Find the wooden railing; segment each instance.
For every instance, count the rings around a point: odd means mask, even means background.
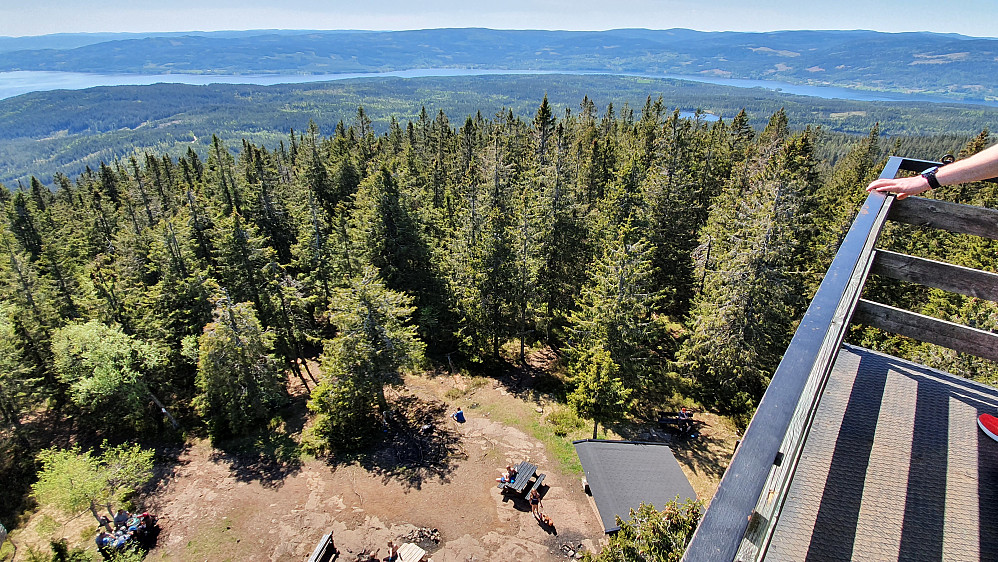
[[[998,362],[998,333],[949,322],[861,299],[852,320],[887,331]],[[881,250],[876,250],[871,273],[965,295],[998,302],[998,274]],[[998,210],[970,206],[934,200],[910,197],[893,203],[887,218],[894,221],[946,230],[952,232],[998,239]]]
[[[990,273],[874,249],[886,219],[998,239],[998,211],[911,197],[899,202],[894,197],[871,192],[838,251],[774,375],[709,506],[683,557],[687,561],[763,560],[796,469],[822,393],[851,319],[896,333],[998,361],[998,334],[927,317],[859,298],[868,275],[874,273],[989,300],[998,300],[998,275]],[[893,178],[902,170],[918,173],[938,163],[891,156],[880,177]]]

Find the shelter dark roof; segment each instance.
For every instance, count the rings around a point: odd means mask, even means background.
[[[622,441],[581,440],[574,443],[606,533],[617,531],[616,516],[628,521],[631,508],[637,509],[641,503],[652,504],[659,510],[678,496],[680,502],[697,496],[668,445],[653,443]]]
[[[772,560],[998,560],[998,530],[993,511],[998,505],[998,444],[980,431],[976,424],[977,414],[998,412],[998,390],[957,376],[857,347],[843,345],[824,393],[765,558]]]

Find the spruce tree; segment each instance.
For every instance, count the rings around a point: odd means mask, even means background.
[[[411,324],[412,299],[404,294],[387,289],[379,277],[377,270],[368,266],[345,288],[338,289],[330,306],[331,319],[338,331],[337,336],[326,342],[323,354],[323,379],[312,392],[308,407],[318,415],[310,438],[319,442],[318,448],[351,448],[363,444],[377,425],[377,415],[387,413],[389,407],[385,392],[386,385],[400,385],[403,372],[422,363],[425,346]]]
[[[193,402],[196,411],[207,425],[209,434],[213,441],[246,434],[260,427],[268,421],[275,409],[288,401],[278,361],[272,356],[273,333],[262,326],[251,302],[232,303],[222,290],[214,296],[213,321],[207,324],[198,339],[196,385],[198,393]]]
[[[702,403],[724,414],[748,415],[762,395],[792,335],[792,327],[806,309],[814,264],[816,181],[811,131],[791,135],[784,112],[776,113],[755,144],[751,156],[736,169],[724,191],[719,196],[703,233],[712,243],[712,262],[707,264],[706,283],[691,312],[690,335],[678,353],[679,363],[692,381],[695,393]]]

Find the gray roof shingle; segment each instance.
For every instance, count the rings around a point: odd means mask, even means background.
[[[843,346],[827,385],[765,559],[774,560],[998,560],[998,527],[988,510],[998,509],[998,444],[978,430],[977,414],[998,412],[998,389],[943,372],[858,347]]]
[[[574,442],[575,447],[606,532],[619,530],[615,519],[618,515],[625,521],[629,519],[631,509],[637,509],[641,503],[650,504],[661,510],[670,501],[678,496],[680,502],[697,496],[669,447],[664,444],[620,441],[584,440]]]

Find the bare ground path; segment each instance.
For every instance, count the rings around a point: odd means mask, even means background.
[[[222,451],[203,441],[191,441],[183,446],[158,447],[157,481],[136,500],[139,507],[159,514],[162,533],[148,560],[219,561],[303,561],[323,534],[332,530],[343,561],[365,560],[364,553],[384,559],[388,540],[418,542],[437,562],[566,560],[566,549],[596,549],[603,533],[589,497],[582,490],[579,473],[566,468],[575,458],[566,437],[556,439],[544,418],[564,407],[537,390],[538,383],[552,383],[548,373],[553,355],[545,351],[530,354],[527,366],[490,378],[434,374],[406,377],[404,391],[392,397],[396,408],[418,412],[443,452],[415,463],[406,439],[397,435],[387,443],[352,460],[300,460],[296,441],[305,423],[305,389],[289,381],[295,399],[283,427],[245,448]],[[701,499],[711,498],[738,436],[729,423],[711,414],[698,415],[699,438],[671,443],[677,458]],[[67,537],[72,544],[93,547],[94,523],[89,514],[68,518],[44,508],[36,510],[16,533],[20,547],[15,560],[23,560],[28,546],[47,551],[49,537]],[[549,530],[536,523],[525,500],[502,496],[494,483],[502,466],[528,458],[547,475],[542,488],[544,509],[556,526]],[[611,438],[665,440],[651,420],[634,420],[615,428]],[[464,406],[468,423],[458,424],[446,415],[458,405]],[[426,533],[436,530],[437,542],[425,539]],[[527,428],[546,441],[542,442],[518,428]],[[590,429],[582,428],[577,438],[588,438]],[[409,424],[410,435],[424,423]]]
[[[180,452],[172,473],[145,501],[146,507],[159,514],[162,530],[157,547],[150,554],[148,560],[193,560],[300,561],[306,558],[320,537],[331,529],[342,560],[354,560],[362,551],[385,557],[387,541],[402,539],[419,528],[439,530],[440,543],[422,542],[435,562],[534,560],[565,560],[562,544],[594,546],[592,539],[602,536],[598,521],[576,476],[564,476],[549,459],[541,443],[516,429],[471,413],[466,424],[451,423],[448,429],[458,432],[464,456],[450,463],[446,472],[407,478],[405,472],[374,471],[356,464],[333,466],[319,460],[308,461],[279,480],[245,478],[236,468],[237,463],[201,441]],[[546,472],[543,506],[555,523],[554,531],[538,525],[523,499],[502,496],[494,481],[504,464],[528,458]],[[417,380],[410,390],[421,391]]]

